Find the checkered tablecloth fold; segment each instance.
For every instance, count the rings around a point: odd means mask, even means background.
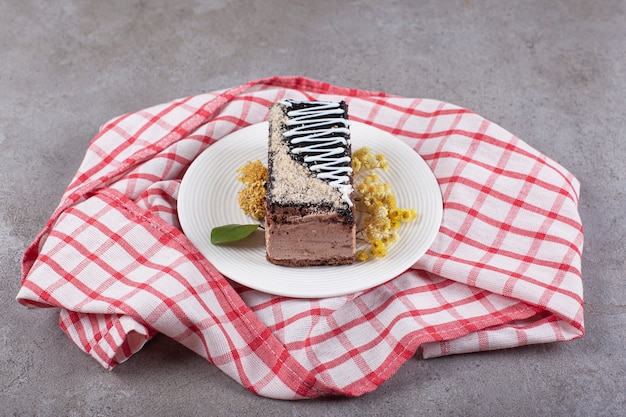
[[[129,358],[157,333],[169,336],[205,358],[249,390],[264,396],[285,399],[312,398],[327,395],[361,395],[375,389],[418,351],[426,358],[452,354],[570,340],[584,335],[581,263],[583,231],[577,209],[579,184],[570,172],[499,126],[466,109],[447,103],[344,88],[300,77],[273,77],[210,93],[196,95],[120,116],[104,124],[89,146],[85,158],[50,219],[24,254],[22,283],[16,299],[25,306],[60,308],[59,324],[75,344],[109,370]],[[177,217],[177,194],[184,171],[203,150],[235,130],[267,119],[269,104],[284,98],[348,101],[351,119],[369,124],[394,134],[421,155],[435,173],[445,202],[441,230],[429,251],[411,268],[383,285],[358,293],[323,299],[292,299],[254,291],[224,278],[190,243],[180,229]]]

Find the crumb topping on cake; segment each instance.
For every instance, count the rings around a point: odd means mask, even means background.
[[[271,201],[281,204],[299,204],[316,205],[322,203],[338,209],[344,209],[353,205],[349,195],[353,192],[351,181],[351,163],[348,121],[345,115],[345,110],[336,103],[322,102],[294,102],[285,100],[270,107],[270,121],[279,128],[270,129],[270,137],[269,150],[273,168],[270,173],[272,186],[267,192]]]

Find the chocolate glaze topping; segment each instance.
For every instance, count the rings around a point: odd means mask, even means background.
[[[287,113],[288,119],[283,136],[290,149],[291,156],[299,162],[306,165],[318,178],[327,182],[341,193],[343,200],[349,205],[353,205],[349,197],[352,192],[351,177],[352,170],[351,163],[351,151],[349,122],[347,114],[347,105],[343,101],[339,103],[317,101],[311,102],[285,100],[280,103],[288,108]]]

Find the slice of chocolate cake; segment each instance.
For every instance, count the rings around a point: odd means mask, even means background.
[[[265,234],[267,259],[274,264],[293,266],[336,265],[353,263],[355,259],[355,219],[352,198],[352,178],[350,134],[346,103],[323,102],[319,101],[308,102],[284,100],[270,107],[268,157],[268,177],[266,204],[266,229]]]

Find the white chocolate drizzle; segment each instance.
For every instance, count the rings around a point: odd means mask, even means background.
[[[328,184],[340,192],[343,200],[350,206],[354,205],[349,197],[353,190],[350,181],[350,175],[345,175],[352,172],[350,156],[345,156],[350,145],[349,134],[349,121],[344,117],[336,117],[345,113],[338,103],[328,102],[297,102],[283,99],[282,104],[291,108],[295,103],[306,103],[308,106],[298,109],[290,110],[286,113],[289,118],[286,123],[287,127],[296,126],[283,132],[283,137],[288,140],[292,146],[291,153],[304,155],[304,161],[309,165],[309,169],[316,174],[317,178],[328,180]]]

